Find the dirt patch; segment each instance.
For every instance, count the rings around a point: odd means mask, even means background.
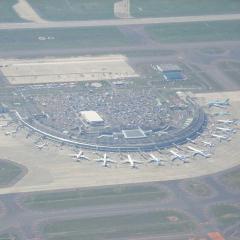
[[[33,22],[38,23],[40,23],[47,22],[41,18],[34,10],[29,3],[25,0],[18,0],[18,3],[13,6],[13,8],[18,15],[23,19]]]

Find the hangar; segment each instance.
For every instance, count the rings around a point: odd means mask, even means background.
[[[186,80],[186,76],[183,74],[183,70],[177,65],[171,64],[161,64],[159,67],[159,69],[163,74],[164,79],[167,81],[173,81],[182,80]]]

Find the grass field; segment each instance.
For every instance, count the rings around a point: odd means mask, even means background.
[[[202,1],[194,0],[170,0],[172,1],[166,0],[131,0],[131,15],[135,17],[160,17],[173,16],[196,15],[221,14],[228,13],[240,13],[240,1],[234,0],[200,0]]]
[[[0,240],[17,240],[20,239],[15,236],[16,235],[11,234],[4,234],[0,235]]]
[[[1,0],[0,3],[0,23],[3,22],[23,22],[24,20],[19,17],[16,13],[12,7],[14,5],[17,3],[17,0]]]
[[[238,170],[234,170],[236,171],[233,171],[224,175],[222,178],[223,182],[229,186],[230,187],[234,189],[240,190],[240,171]]]
[[[216,48],[204,48],[200,50],[200,52],[205,54],[210,55],[222,54],[226,51],[224,49],[215,47]]]
[[[169,24],[155,25],[150,25],[145,27],[145,31],[148,33],[151,38],[157,42],[166,43],[170,43],[193,42],[216,41],[231,41],[240,39],[240,21],[220,21],[216,22],[212,22],[180,23]]]
[[[232,225],[235,224],[240,221],[240,207],[235,206],[231,205],[223,204],[218,205],[212,206],[210,210],[213,215],[218,223],[221,227],[227,227]]]
[[[200,1],[196,0],[156,0],[131,0],[130,3],[131,15],[134,17],[161,17],[174,16],[197,15],[217,14],[232,13],[240,13],[240,2],[235,0],[204,0]],[[67,20],[78,20],[101,19],[107,19],[114,18],[114,3],[119,1],[117,0],[40,0],[28,0],[36,12],[43,18],[56,21]]]
[[[227,75],[231,80],[240,85],[240,62],[225,61],[227,62],[223,62],[219,63],[219,69],[225,73],[225,75]]]
[[[195,225],[188,217],[181,213],[169,210],[170,211],[159,211],[137,214],[122,215],[118,216],[98,217],[90,219],[77,219],[51,223],[45,226],[42,231],[48,240],[61,240],[65,239],[72,240],[95,240],[116,239],[120,239],[132,236],[137,237],[152,236],[158,234],[163,235],[190,232],[194,229]]]
[[[211,191],[208,185],[202,182],[195,180],[188,180],[184,185],[184,189],[191,194],[196,196],[199,197],[206,197],[211,196]]]
[[[4,161],[0,160],[0,187],[4,187],[7,186],[13,182],[15,181],[13,180],[17,178],[23,173],[23,169],[19,166],[8,161]]]
[[[42,18],[53,21],[70,20],[79,20],[100,19],[107,19],[114,18],[114,3],[118,1],[116,0],[60,0],[28,0],[28,1],[34,9]]]
[[[95,47],[93,48],[109,47],[124,46],[135,43],[129,39],[120,32],[117,28],[113,27],[103,27],[101,28],[82,28],[64,29],[66,28],[58,29],[20,30],[4,30],[0,31],[0,51],[31,50],[35,49],[39,50],[60,49],[90,48]],[[55,38],[48,40],[39,40],[39,37],[50,37]]]
[[[24,200],[24,206],[34,209],[43,210],[57,209],[90,206],[95,205],[106,205],[124,203],[136,203],[140,200],[143,201],[158,200],[160,201],[166,199],[168,196],[168,192],[163,189],[160,189],[156,187],[132,186],[117,186],[113,187],[108,187],[92,189],[84,190],[73,190],[64,192],[46,193],[36,193],[31,195]]]

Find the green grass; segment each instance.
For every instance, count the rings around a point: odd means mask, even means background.
[[[137,214],[120,215],[116,216],[99,217],[88,219],[79,219],[62,221],[50,223],[43,228],[42,230],[46,237],[46,239],[53,240],[61,240],[65,239],[72,240],[99,240],[114,239],[132,237],[141,237],[158,234],[162,235],[169,234],[173,234],[188,233],[195,229],[195,224],[185,215],[176,211],[159,211]],[[175,217],[177,221],[172,221],[169,217]]]
[[[0,235],[0,240],[18,240],[19,238],[15,235],[8,233],[6,234],[4,234]]]
[[[163,17],[174,16],[197,15],[215,14],[236,13],[240,13],[240,2],[237,0],[200,0],[202,1],[194,0],[145,0],[131,0],[131,8],[130,6],[131,15],[135,17]],[[67,20],[78,20],[101,19],[107,19],[114,18],[114,3],[121,0],[40,0],[28,0],[36,12],[43,18],[54,21]]]
[[[10,236],[7,234],[2,234],[4,235],[0,235],[0,240],[12,240],[11,236]]]
[[[224,175],[222,178],[223,182],[229,186],[230,187],[234,189],[240,190],[240,172],[239,170],[235,171],[237,170],[233,171]]]
[[[228,227],[239,222],[240,222],[240,209],[239,207],[225,204],[220,204],[222,205],[218,205],[212,206],[210,210],[213,215],[218,223],[221,227]]]
[[[96,47],[94,48],[111,47],[124,46],[135,43],[129,39],[122,34],[117,28],[113,27],[101,27],[99,28],[77,28],[67,29],[63,28],[59,29],[41,29],[35,30],[31,29],[23,30],[4,30],[0,31],[0,51],[19,50],[31,50],[35,49],[39,50],[58,49],[72,49],[89,48]],[[40,36],[49,37],[53,37],[56,39],[41,41],[38,39]]]
[[[70,208],[87,206],[100,205],[106,205],[124,203],[136,203],[138,202],[159,200],[160,201],[166,199],[168,196],[168,192],[163,189],[151,186],[146,187],[142,186],[117,186],[113,187],[96,188],[85,190],[73,190],[64,192],[44,193],[36,193],[29,196],[23,201],[25,206],[33,209],[44,210],[55,209]]]
[[[114,18],[114,4],[118,0],[28,0],[28,1],[34,9],[42,18],[53,21],[70,20],[79,20],[100,19],[107,19]]]
[[[19,165],[18,167],[17,165],[7,161],[1,161],[0,159],[0,187],[4,187],[7,186],[13,182],[15,178],[19,177],[22,173],[23,170],[22,169]]]
[[[139,50],[125,51],[121,51],[121,54],[126,55],[128,57],[141,57],[158,56],[167,56],[175,54],[175,51],[173,50],[160,50],[157,49],[153,50]]]
[[[163,17],[174,16],[197,15],[219,14],[232,13],[240,13],[240,1],[236,0],[200,0],[202,1],[196,0],[170,0],[172,1],[166,0],[131,0],[131,12],[132,16],[137,17]]]
[[[212,47],[214,48],[204,48],[199,51],[202,52],[202,53],[210,55],[222,54],[226,51],[224,49],[215,47],[216,48]]]
[[[184,23],[163,24],[157,25],[150,25],[145,27],[146,32],[149,34],[152,39],[158,42],[165,43],[170,43],[193,42],[216,41],[227,41],[240,40],[240,21],[217,21],[213,22],[206,22]]]
[[[222,62],[221,61],[220,66],[227,70],[234,70],[232,71],[240,70],[240,62],[228,61],[224,61],[226,62]]]
[[[19,1],[15,0],[0,0],[0,23],[3,22],[23,22],[24,20],[19,17],[12,7],[14,5]]]
[[[194,195],[198,197],[207,197],[211,195],[211,191],[208,185],[199,181],[193,180],[189,180],[191,181],[187,181],[184,186],[185,190]]]
[[[226,61],[227,62],[222,62],[218,65],[221,70],[222,71],[234,82],[238,84],[240,87],[240,62]]]

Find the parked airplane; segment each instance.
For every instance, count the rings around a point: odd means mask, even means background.
[[[231,115],[231,113],[229,112],[219,112],[212,114],[215,116],[224,116]]]
[[[212,155],[211,154],[205,153],[203,150],[197,149],[191,146],[187,146],[188,149],[193,152],[193,156],[200,155],[206,158],[208,158]]]
[[[174,143],[173,146],[177,149],[181,151],[183,151],[183,149],[178,145]]]
[[[47,143],[44,143],[40,144],[36,144],[35,146],[40,150],[42,150],[46,145],[47,147]]]
[[[89,160],[89,158],[84,155],[83,151],[80,150],[78,153],[74,154],[70,154],[71,157],[75,159],[79,162],[81,160]]]
[[[107,163],[116,163],[118,162],[114,161],[107,157],[107,156],[106,152],[103,157],[103,158],[96,159],[96,162],[102,162],[102,166],[104,167],[108,167],[110,165]]]
[[[215,145],[213,143],[205,141],[201,141],[204,145],[205,146],[210,147],[214,147]]]
[[[130,155],[127,155],[128,159],[122,162],[124,164],[130,164],[131,168],[137,168],[137,165],[135,164],[140,164],[144,163],[141,161],[137,161],[133,159],[132,158]]]
[[[164,164],[166,161],[156,157],[156,156],[152,154],[148,154],[150,155],[150,158],[148,162],[151,163],[156,163],[156,165],[160,166],[164,166]]]
[[[230,137],[225,135],[211,134],[212,137],[219,139],[220,143],[222,140],[229,141],[231,140]]]
[[[236,133],[236,130],[232,128],[218,127],[215,129],[222,132],[231,133]]]
[[[189,161],[185,159],[189,158],[187,157],[189,156],[182,155],[178,153],[173,150],[170,150],[170,152],[172,155],[172,161],[179,160],[184,162],[185,163],[189,163]]]
[[[220,120],[222,119],[218,120],[217,119],[217,123],[228,124],[233,124],[236,122],[233,120],[228,120],[230,119],[224,120]]]
[[[225,108],[230,105],[229,99],[225,99],[227,100],[217,100],[208,102],[208,106],[209,108],[213,106],[223,108]]]
[[[5,132],[5,135],[8,136],[18,133],[17,132],[16,130],[13,131],[9,131]]]
[[[187,138],[187,142],[188,141],[193,144],[195,144],[197,143],[193,140],[189,138]]]

